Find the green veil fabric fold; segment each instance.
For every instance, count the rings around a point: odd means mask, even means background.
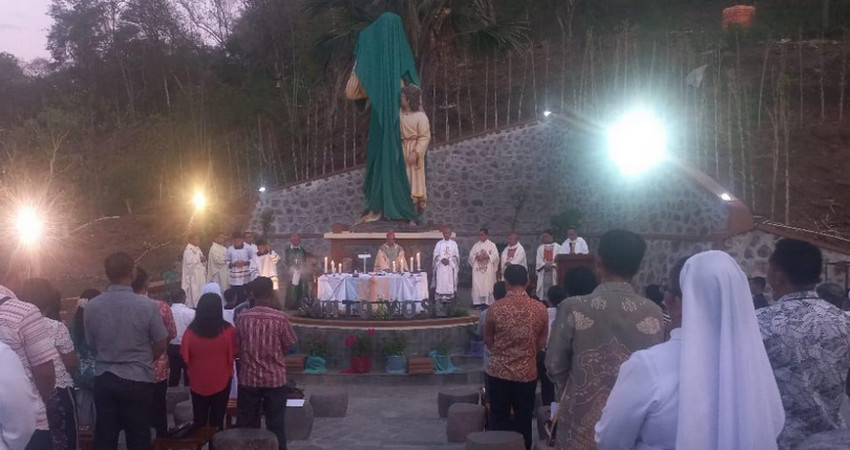
[[[408,181],[401,143],[399,116],[401,88],[400,79],[418,85],[420,82],[413,56],[399,16],[391,13],[385,13],[360,33],[355,51],[356,66],[355,71],[369,98],[372,107],[367,154],[367,164],[364,191],[367,211],[382,211],[384,218],[393,219],[419,220],[411,199],[410,185]]]

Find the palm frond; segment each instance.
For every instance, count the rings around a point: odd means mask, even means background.
[[[512,21],[510,22],[503,22],[491,23],[478,28],[465,31],[458,33],[457,37],[462,41],[473,51],[482,54],[516,49],[522,47],[528,40],[528,32],[529,28],[527,22],[523,21]]]

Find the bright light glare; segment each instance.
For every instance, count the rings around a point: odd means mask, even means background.
[[[666,158],[666,133],[660,121],[647,111],[634,111],[624,116],[610,128],[608,135],[609,155],[624,174],[633,175],[644,172]]]
[[[15,220],[15,228],[19,235],[21,242],[26,245],[32,245],[36,243],[44,229],[44,221],[39,217],[35,208],[27,206],[22,208],[18,213]]]
[[[545,110],[543,113],[544,117],[548,117],[551,116],[552,112],[549,110]]]
[[[263,186],[259,188],[259,192],[262,193],[266,192],[266,190],[267,190],[265,186]]]
[[[720,195],[720,198],[724,201],[728,202],[732,201],[732,199],[731,195],[727,193],[724,193]]]
[[[199,211],[205,209],[207,202],[205,195],[202,192],[198,191],[194,195],[192,201],[195,207],[195,209]]]

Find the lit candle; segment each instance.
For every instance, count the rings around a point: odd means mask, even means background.
[[[327,273],[328,271],[328,256],[324,257],[324,269],[323,273]]]
[[[392,261],[392,271],[394,274],[397,270],[396,261]]]
[[[411,255],[410,260],[409,266],[408,268],[409,272],[414,272],[414,259]]]
[[[343,264],[341,263],[339,263],[339,273],[342,273],[343,271]]]
[[[417,252],[416,256],[417,270],[419,272],[421,272],[421,263],[420,252]]]
[[[331,261],[331,273],[335,273],[336,265],[335,267],[335,262],[333,261]]]

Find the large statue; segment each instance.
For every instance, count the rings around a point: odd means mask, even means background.
[[[411,190],[411,197],[418,214],[423,214],[427,201],[425,175],[425,154],[431,139],[430,122],[422,109],[421,100],[421,89],[414,85],[407,85],[402,90],[400,119],[402,143],[408,178]]]
[[[401,87],[405,84],[420,84],[413,56],[399,16],[391,13],[385,13],[360,33],[355,52],[355,65],[346,88],[346,97],[352,100],[361,100],[367,97],[371,106],[371,113],[364,192],[366,203],[363,221],[369,222],[383,218],[399,220],[419,220],[413,204],[403,151],[400,118]]]

